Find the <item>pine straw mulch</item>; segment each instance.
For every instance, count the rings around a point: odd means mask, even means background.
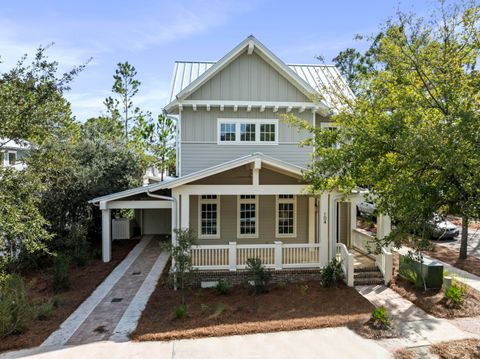
[[[360,326],[353,328],[356,333],[365,338],[369,339],[380,340],[378,339],[396,338],[400,336],[400,332],[398,327],[396,323],[392,322],[388,328],[384,328],[379,326],[375,324],[372,318]]]
[[[341,284],[336,288],[324,288],[316,281],[301,283],[292,283],[285,286],[271,285],[268,292],[255,296],[250,294],[246,286],[235,286],[228,295],[217,295],[213,289],[194,289],[187,297],[188,315],[180,320],[175,318],[174,311],[180,302],[180,292],[172,290],[165,282],[164,276],[150,298],[135,331],[130,335],[131,339],[138,341],[167,340],[234,335],[342,326],[359,327],[370,318],[373,306],[354,289]]]
[[[451,318],[472,317],[480,315],[480,293],[467,286],[468,290],[465,302],[461,307],[455,307],[449,306],[444,296],[444,290],[429,290],[425,291],[416,287],[411,283],[405,279],[399,276],[398,272],[399,254],[396,252],[393,253],[393,266],[395,270],[390,286],[394,290],[403,297],[433,316],[441,318]]]
[[[463,260],[459,259],[459,253],[457,250],[433,243],[432,244],[432,249],[424,252],[429,256],[437,259],[441,261],[449,264],[455,267],[478,276],[480,276],[480,258],[473,256],[467,256],[467,258]]]
[[[56,293],[53,290],[51,269],[46,269],[24,275],[29,287],[29,295],[33,301],[45,301],[56,295],[64,300],[61,307],[52,310],[52,314],[50,318],[45,320],[35,320],[30,323],[28,327],[23,333],[16,335],[11,335],[0,340],[0,352],[11,350],[28,348],[38,346],[66,320],[76,309],[96,288],[125,257],[138,242],[140,239],[133,239],[122,241],[114,241],[112,244],[112,260],[108,263],[103,263],[101,259],[97,258],[91,258],[87,264],[83,267],[72,266],[70,273],[70,289]]]
[[[394,354],[395,359],[421,359],[426,357],[426,355],[431,356],[436,355],[441,359],[476,359],[480,358],[480,340],[476,339],[467,339],[463,340],[449,341],[435,344],[428,348],[409,348],[397,350]]]

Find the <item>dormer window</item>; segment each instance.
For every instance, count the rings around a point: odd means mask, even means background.
[[[242,145],[253,144],[278,144],[278,120],[274,119],[269,120],[267,119],[218,119],[218,144],[238,144]]]

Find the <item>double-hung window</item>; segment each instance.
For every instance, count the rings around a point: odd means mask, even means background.
[[[237,237],[242,238],[258,238],[258,197],[254,195],[239,195],[238,198],[238,220]]]
[[[278,195],[276,201],[276,237],[296,237],[296,196],[292,195]]]
[[[202,195],[199,200],[199,238],[206,239],[216,239],[220,238],[220,219],[219,215],[220,211],[220,206],[219,197],[215,195]]]
[[[14,166],[16,164],[17,160],[17,153],[13,151],[9,151],[7,157],[7,164],[10,166]]]
[[[278,144],[278,119],[218,119],[218,131],[217,144],[237,144],[241,145],[256,144],[262,144],[266,145],[270,144]]]

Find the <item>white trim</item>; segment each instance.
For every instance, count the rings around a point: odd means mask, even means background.
[[[201,239],[220,239],[220,212],[221,214],[220,207],[220,196],[218,195],[217,194],[215,199],[203,199],[201,194],[198,197],[198,232],[198,238]],[[206,235],[202,234],[201,220],[202,220],[201,216],[202,204],[216,204],[217,217],[217,221],[216,230],[217,234],[213,235]]]
[[[293,194],[293,198],[279,198],[280,195],[276,195],[275,208],[275,234],[276,238],[297,238],[297,196]],[[289,203],[293,204],[293,233],[283,234],[279,233],[279,204],[285,204],[283,203],[289,204]]]
[[[163,201],[149,200],[147,201],[133,200],[131,201],[114,201],[106,203],[107,209],[168,209],[172,208],[172,201]]]
[[[240,119],[236,118],[217,118],[217,145],[243,145],[241,146],[249,145],[278,145],[279,143],[278,139],[279,133],[278,119],[248,119],[242,118]],[[221,141],[221,133],[220,129],[222,124],[231,124],[235,125],[235,141]],[[241,124],[255,124],[255,141],[241,141]],[[274,125],[275,127],[275,141],[261,141],[260,138],[261,132],[260,134],[261,125],[265,125],[263,124]]]
[[[255,198],[249,198],[243,199],[239,197],[242,195],[237,195],[237,238],[239,239],[250,238],[259,238],[259,195],[255,195]],[[240,205],[243,204],[251,204],[251,203],[255,204],[255,234],[241,234],[240,231]],[[247,195],[251,195],[249,194],[244,194]]]
[[[315,110],[319,110],[320,108],[317,103],[311,102],[280,101],[259,101],[237,100],[183,100],[181,103],[182,107],[191,107],[196,106],[197,108],[202,107],[218,107],[223,106],[229,108],[233,108],[234,112],[241,108],[248,109],[249,105],[252,109],[257,108],[262,112],[266,109],[283,109],[287,110],[288,108],[301,110],[305,111],[305,109]]]
[[[193,195],[207,194],[214,195],[267,195],[288,194],[299,195],[304,194],[307,189],[308,185],[265,185],[253,186],[249,184],[247,185],[184,185],[182,188],[182,194],[187,193]]]

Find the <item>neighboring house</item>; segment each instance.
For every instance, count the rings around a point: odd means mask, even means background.
[[[8,167],[12,167],[19,170],[23,169],[24,167],[23,159],[29,149],[29,145],[24,143],[18,143],[14,141],[0,138],[0,166]]]
[[[356,193],[346,199],[340,193],[326,193],[314,196],[306,194],[307,184],[301,176],[311,159],[313,147],[298,145],[311,134],[290,126],[282,121],[282,114],[291,113],[316,126],[329,127],[331,109],[327,100],[317,103],[312,100],[315,93],[320,92],[326,100],[330,96],[321,92],[334,83],[343,80],[336,67],[320,65],[286,65],[254,37],[250,36],[217,62],[175,62],[170,101],[165,107],[166,114],[178,117],[178,131],[177,160],[179,177],[94,199],[90,202],[98,204],[103,214],[103,261],[110,261],[111,225],[111,209],[134,208],[142,234],[168,234],[175,241],[174,228],[191,228],[198,234],[199,244],[192,251],[195,266],[201,271],[235,271],[244,268],[248,257],[259,257],[267,267],[279,269],[319,268],[325,265],[333,258],[343,258],[345,271],[349,284],[353,284],[353,255],[347,251],[355,245],[365,250],[365,241],[371,240],[356,229],[356,203],[362,199],[361,193]],[[379,216],[379,236],[386,235],[389,230],[388,218]],[[384,258],[380,255],[376,260],[385,272]]]

